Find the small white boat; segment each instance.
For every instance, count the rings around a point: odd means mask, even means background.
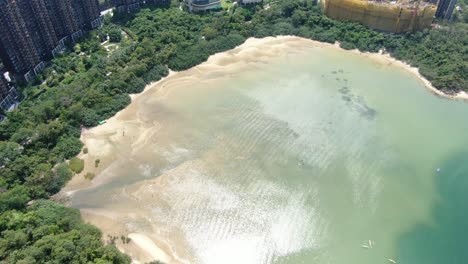
[[[395,264],[398,263],[394,260],[389,258],[388,261]]]
[[[361,245],[362,249],[363,248],[369,249],[370,247],[367,245]]]

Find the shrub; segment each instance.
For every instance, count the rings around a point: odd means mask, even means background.
[[[95,179],[94,178],[96,175],[93,173],[89,172],[87,173],[86,173],[84,177],[89,180]]]
[[[72,158],[69,163],[69,167],[73,172],[77,173],[81,173],[83,171],[84,167],[84,161],[81,159],[74,157],[76,158]]]

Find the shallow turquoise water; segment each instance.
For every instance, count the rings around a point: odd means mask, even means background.
[[[174,245],[180,258],[195,263],[325,263],[335,264],[390,263],[388,259],[407,264],[432,263],[462,264],[468,262],[468,251],[464,249],[468,241],[468,133],[468,104],[436,97],[426,90],[420,81],[402,69],[352,53],[329,48],[302,47],[287,54],[250,63],[242,70],[229,70],[226,64],[211,67],[203,73],[203,66],[197,70],[197,81],[188,81],[190,74],[168,80],[163,97],[159,92],[150,93],[143,99],[138,114],[146,123],[159,122],[158,128],[140,150],[123,154],[99,178],[112,177],[112,181],[107,181],[90,189],[77,191],[71,199],[71,206],[96,212],[113,211],[113,217],[125,225],[129,232],[140,232]],[[157,178],[156,185],[151,185],[146,181]],[[144,200],[157,195],[157,201]],[[131,215],[132,209],[143,214]]]

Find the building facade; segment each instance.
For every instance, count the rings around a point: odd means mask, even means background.
[[[410,32],[430,28],[436,11],[436,6],[430,2],[415,0],[411,0],[408,2],[382,2],[370,0],[321,0],[320,3],[323,7],[323,11],[326,16],[336,20],[358,22],[370,28],[380,31],[396,33]]]
[[[45,0],[49,17],[51,18],[54,29],[59,39],[69,36],[80,29],[78,22],[75,18],[74,12],[72,4],[73,0],[64,0],[60,1],[54,0]]]
[[[21,10],[21,2],[14,0],[8,1],[0,1],[0,22],[2,26],[0,28],[0,56],[6,68],[11,71],[17,73],[25,73],[37,66],[42,61],[34,44],[34,40],[32,35],[32,31],[27,28],[28,23],[26,23]]]
[[[87,30],[98,27],[102,24],[102,17],[100,17],[100,13],[98,0],[2,0],[0,3],[0,22],[2,26],[0,28],[0,57],[8,70],[18,76],[18,75],[29,81],[45,67],[44,61],[49,60],[57,54],[65,49],[65,41],[76,41],[84,34],[84,30]]]
[[[99,2],[96,0],[72,0],[75,18],[76,18],[81,29],[91,29],[95,28],[92,22],[100,18]],[[62,0],[57,0],[60,1]]]
[[[51,21],[51,17],[49,16],[45,2],[42,0],[17,0],[22,14],[23,21],[26,25],[26,28],[32,38],[35,49],[39,55],[40,58],[44,60],[50,58],[50,51],[57,45],[58,39]]]
[[[129,13],[137,11],[141,8],[142,2],[143,1],[137,0],[118,0],[120,1],[116,1],[116,8],[118,12],[125,12]]]
[[[241,0],[241,3],[244,4],[249,4],[260,3],[264,0]]]
[[[457,2],[457,0],[439,0],[438,4],[437,5],[437,10],[435,15],[438,19],[439,18],[450,20],[452,17],[453,12]]]
[[[111,6],[115,7],[118,12],[129,13],[135,12],[139,10],[143,7],[147,5],[167,5],[171,3],[171,0],[109,0],[109,2],[105,1],[104,6],[108,7]]]
[[[212,10],[217,9],[221,9],[221,0],[187,0],[187,4],[190,11],[193,12],[198,12]]]

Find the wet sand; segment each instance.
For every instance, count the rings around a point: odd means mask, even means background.
[[[171,72],[169,76],[158,82],[147,86],[141,94],[132,95],[132,103],[126,108],[108,120],[106,124],[83,131],[81,139],[90,153],[79,155],[85,161],[85,169],[82,174],[75,176],[62,191],[62,195],[70,195],[77,191],[98,186],[113,180],[112,169],[114,160],[123,158],[131,151],[131,156],[138,155],[139,150],[148,144],[147,139],[157,134],[161,128],[161,124],[153,121],[149,122],[145,116],[148,111],[147,106],[156,101],[162,100],[171,93],[173,87],[185,87],[190,90],[190,84],[201,78],[207,78],[206,72],[210,72],[209,78],[217,79],[218,75],[231,76],[248,68],[250,64],[267,63],[270,58],[281,56],[286,56],[295,48],[299,51],[302,47],[327,48],[333,47],[338,48],[337,44],[328,44],[290,36],[256,39],[252,38],[233,50],[213,55],[205,63],[183,72]],[[201,165],[192,160],[190,164],[184,164],[164,174],[157,178],[134,184],[123,190],[133,201],[128,204],[128,209],[124,212],[118,212],[94,210],[82,210],[84,219],[100,228],[103,232],[104,240],[109,235],[120,237],[122,235],[129,237],[132,241],[127,244],[117,241],[118,248],[131,256],[135,263],[144,263],[156,259],[168,263],[182,263],[181,259],[190,260],[191,252],[174,252],[176,248],[184,248],[184,238],[173,238],[172,241],[179,241],[179,246],[169,245],[163,235],[161,237],[131,232],[128,227],[114,220],[117,214],[124,214],[128,217],[137,214],[152,216],[137,207],[137,203],[148,201],[165,203],[154,197],[155,193],[147,187],[156,184],[162,189],[170,184],[171,174],[175,175],[191,167]],[[417,69],[381,53],[359,53],[387,65],[396,65],[405,69],[416,76],[435,94],[446,97],[455,98],[439,91],[420,75]],[[98,175],[91,181],[83,178],[88,171]],[[461,94],[454,97],[464,99],[468,98],[466,94]],[[172,113],[164,113],[165,109],[153,109],[167,115]],[[206,154],[216,156],[221,154],[214,152]],[[169,135],[160,134],[161,140]],[[99,159],[99,166],[95,167],[95,161]]]

